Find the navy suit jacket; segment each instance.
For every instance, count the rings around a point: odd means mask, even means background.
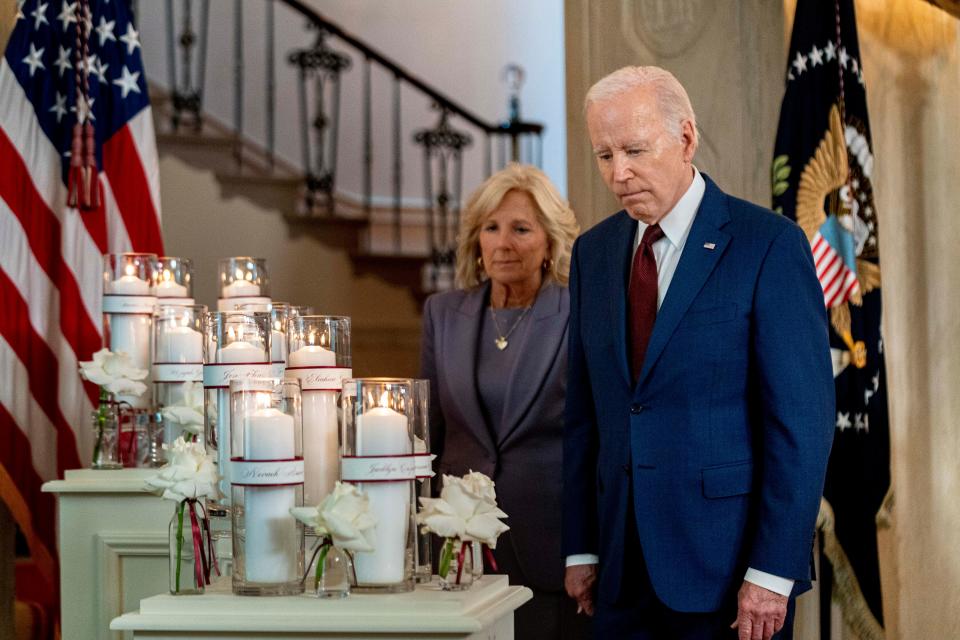
[[[519,563],[524,584],[543,590],[556,591],[562,589],[563,565],[560,555],[561,470],[563,443],[563,415],[566,368],[569,295],[567,288],[550,281],[543,284],[530,311],[530,324],[522,340],[511,340],[509,349],[519,349],[522,355],[513,371],[505,371],[509,387],[505,403],[503,428],[496,430],[486,422],[479,399],[476,376],[478,342],[489,290],[489,283],[473,289],[452,291],[431,296],[425,304],[420,374],[431,381],[431,450],[438,455],[437,472],[459,476],[471,470],[483,472],[495,481],[499,505],[508,514],[509,536]]]
[[[598,224],[577,241],[572,258],[568,382],[565,413],[563,554],[595,553],[600,557],[599,598],[612,603],[620,593],[621,579],[637,580],[636,568],[623,566],[627,514],[633,512],[650,581],[659,599],[674,611],[713,612],[740,586],[747,566],[798,582],[793,593],[809,588],[811,545],[834,427],[835,403],[825,307],[807,239],[794,223],[769,211],[725,194],[704,174],[707,188],[654,326],[638,382],[633,385],[628,360],[626,296],[637,223],[622,211]]]

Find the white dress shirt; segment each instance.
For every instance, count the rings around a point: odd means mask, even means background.
[[[694,176],[690,186],[674,207],[658,222],[665,235],[652,245],[658,271],[658,311],[661,306],[674,275],[691,228],[705,192],[705,181],[694,166]],[[745,580],[781,595],[790,596],[794,581],[748,567]],[[577,554],[566,557],[566,567],[584,564],[597,564],[600,558],[593,554]],[[635,254],[648,224],[638,220],[633,252]]]

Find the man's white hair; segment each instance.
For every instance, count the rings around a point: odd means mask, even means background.
[[[673,74],[666,70],[655,66],[626,66],[615,71],[596,82],[587,92],[584,105],[585,112],[594,103],[610,100],[636,88],[650,87],[654,89],[659,108],[664,119],[664,125],[670,133],[677,136],[681,135],[683,121],[690,120],[693,127],[694,145],[698,144],[698,137],[695,114],[686,91]]]

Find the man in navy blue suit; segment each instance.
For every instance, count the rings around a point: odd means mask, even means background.
[[[807,238],[792,221],[725,193],[691,164],[698,144],[695,117],[686,92],[670,72],[654,67],[626,67],[599,81],[586,95],[586,119],[600,175],[624,208],[585,233],[574,246],[571,271],[568,380],[565,419],[563,545],[566,590],[593,619],[597,638],[791,638],[793,596],[809,588],[813,534],[833,432],[834,394],[825,306]]]

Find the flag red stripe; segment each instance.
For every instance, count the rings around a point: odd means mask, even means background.
[[[811,247],[815,258],[815,264],[819,265],[823,258],[828,253],[829,245],[820,237],[818,237]]]
[[[58,432],[57,467],[59,471],[81,467],[75,436],[59,405],[59,383],[55,373],[59,365],[57,359],[48,345],[30,324],[26,303],[5,271],[0,270],[0,310],[0,332],[28,372],[30,393]]]
[[[824,271],[838,258],[838,254],[828,248],[829,249],[824,250],[820,257],[816,260],[815,265],[818,273],[822,273]]]
[[[78,360],[85,360],[102,347],[102,339],[84,307],[80,289],[74,276],[65,263],[61,251],[61,231],[59,222],[36,190],[25,165],[4,131],[0,128],[0,156],[7,159],[6,165],[0,173],[0,195],[20,222],[28,239],[33,256],[60,292],[60,326],[62,334],[76,354]],[[87,390],[92,402],[96,403],[97,393],[88,386]]]
[[[843,266],[838,254],[833,254],[833,258],[823,269],[818,271],[817,275],[822,284],[825,291],[828,289],[828,283],[838,272],[842,272]]]
[[[88,233],[102,255],[109,252],[108,245],[108,237],[105,204],[101,198],[100,206],[97,209],[83,212],[81,218]]]
[[[140,156],[132,137],[129,126],[124,126],[103,144],[103,164],[134,251],[154,253],[163,255],[162,241],[159,223]]]
[[[839,287],[842,282],[843,278],[847,272],[847,270],[844,265],[840,265],[836,272],[831,275],[824,286],[824,291],[829,293],[834,286]]]
[[[23,522],[24,516],[18,513],[19,509],[10,509],[31,547],[32,556],[37,557],[45,555],[52,559],[56,556],[55,507],[55,498],[53,494],[46,494],[41,491],[42,480],[31,464],[30,443],[6,408],[0,403],[0,465],[9,476],[26,508],[30,510],[28,522]],[[55,570],[49,577],[52,587],[56,580],[55,567],[49,567]],[[32,547],[38,542],[44,547],[41,551]]]

